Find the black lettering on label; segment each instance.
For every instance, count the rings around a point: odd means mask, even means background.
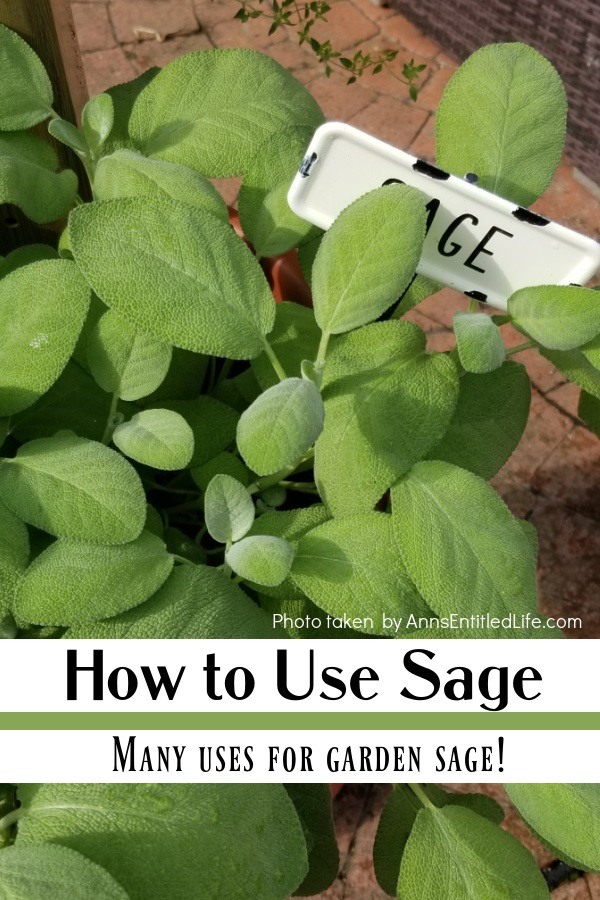
[[[483,253],[491,257],[494,255],[492,251],[487,249],[487,245],[496,233],[502,234],[511,239],[514,235],[496,226],[492,226],[476,247],[469,257],[465,260],[464,265],[473,270],[485,274],[485,269],[475,265],[475,261],[478,256]]]
[[[428,233],[434,220],[440,205],[439,199],[433,198],[426,204],[425,208],[427,211],[426,230],[426,234]]]
[[[463,221],[469,220],[476,226],[479,222],[478,218],[473,215],[467,213],[460,216],[455,219],[446,230],[439,241],[438,248],[439,253],[446,257],[454,256],[462,249],[462,245],[452,242],[448,250],[446,246],[450,238]]]

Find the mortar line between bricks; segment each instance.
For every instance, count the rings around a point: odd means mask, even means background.
[[[546,393],[542,395],[547,402],[553,407],[559,411],[573,422],[574,425],[584,427],[586,430],[591,431],[583,420],[582,420],[577,416],[575,416],[563,407],[551,397],[552,393],[568,384],[570,382],[564,381],[552,388]]]
[[[433,116],[433,112],[429,112],[429,114],[409,144],[407,149],[410,150],[413,146],[423,131],[425,127]]]

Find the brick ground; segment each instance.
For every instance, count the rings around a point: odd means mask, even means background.
[[[349,121],[424,158],[434,158],[434,111],[456,64],[441,48],[398,13],[363,0],[350,0],[333,10],[328,35],[340,48],[399,49],[396,72],[410,56],[427,65],[417,103],[409,101],[406,88],[390,74],[368,76],[349,88],[339,76],[327,81],[311,53],[281,32],[269,39],[263,21],[241,24],[231,19],[239,7],[234,0],[80,0],[72,3],[91,94],[197,48],[241,46],[263,50],[290,69],[314,93],[328,117]],[[532,352],[522,355],[534,385],[531,417],[522,444],[494,483],[515,513],[532,521],[539,533],[541,606],[547,613],[583,616],[583,636],[600,638],[600,443],[577,419],[577,392],[549,363]],[[335,804],[342,857],[341,877],[323,897],[332,900],[382,900],[385,896],[373,880],[371,850],[377,819],[388,789],[382,786],[365,785],[346,788]],[[535,207],[545,215],[598,239],[600,235],[600,190],[586,183],[565,159],[552,186]],[[451,344],[450,326],[454,312],[464,307],[464,299],[446,290],[422,304],[411,316],[428,332],[430,348],[447,349]],[[600,876],[587,876],[575,884],[564,886],[554,893],[555,900],[600,900]],[[530,846],[542,864],[548,856],[526,831],[501,793],[499,797],[509,811],[508,826]],[[239,182],[230,179],[223,187],[228,200],[234,197]],[[513,333],[510,344],[520,343],[523,338]],[[487,786],[498,794],[500,787]]]

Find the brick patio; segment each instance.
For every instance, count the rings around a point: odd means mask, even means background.
[[[374,5],[368,0],[350,0],[332,9],[326,34],[337,48],[399,49],[396,70],[410,57],[427,65],[417,103],[410,102],[406,88],[390,75],[368,76],[349,88],[339,75],[327,80],[312,54],[280,31],[269,39],[265,22],[260,20],[244,25],[232,19],[238,7],[235,0],[79,0],[72,4],[90,92],[96,93],[189,51],[214,47],[245,47],[261,50],[289,68],[314,94],[328,118],[345,120],[422,157],[434,158],[434,110],[457,64],[439,46],[393,10]],[[519,357],[526,363],[533,383],[532,414],[521,446],[493,482],[515,513],[530,520],[537,527],[540,543],[540,588],[542,608],[548,613],[583,616],[583,636],[600,638],[600,443],[577,418],[577,391],[548,363],[531,351]],[[377,818],[388,789],[377,785],[347,787],[335,804],[342,857],[341,877],[324,896],[331,900],[383,900],[385,896],[373,881],[371,851]],[[551,188],[535,207],[547,216],[595,238],[600,239],[600,190],[582,179],[565,159]],[[466,301],[446,290],[420,305],[412,317],[428,332],[430,348],[445,349],[449,346],[452,316]],[[572,885],[563,886],[552,895],[557,900],[600,900],[600,876],[587,876]],[[499,796],[509,812],[509,825],[533,850],[542,865],[550,856],[530,837],[500,792]],[[235,184],[223,185],[228,200],[234,196]],[[514,334],[511,343],[523,340]]]

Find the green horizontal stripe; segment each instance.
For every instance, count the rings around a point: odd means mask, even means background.
[[[321,730],[325,731],[348,730],[471,730],[499,731],[512,730],[600,730],[600,713],[506,712],[502,713],[470,712],[424,712],[418,713],[356,712],[214,712],[206,713],[184,712],[32,712],[0,713],[0,730],[107,730],[134,731],[142,729],[166,730]]]

